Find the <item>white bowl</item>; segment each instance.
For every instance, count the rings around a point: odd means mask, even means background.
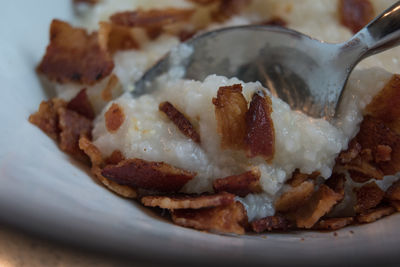
[[[1,103],[0,110],[0,222],[8,223],[18,227],[66,242],[134,257],[145,258],[160,262],[181,262],[201,265],[220,262],[236,265],[241,263],[266,265],[270,264],[291,265],[331,265],[344,266],[358,263],[370,265],[390,263],[395,263],[399,260],[400,234],[398,228],[400,224],[400,218],[398,214],[371,224],[346,228],[335,233],[305,232],[278,233],[261,235],[225,236],[201,232],[173,225],[167,220],[159,217],[131,201],[120,198],[95,182],[85,169],[59,150],[56,144],[36,127],[28,122],[28,116],[37,110],[39,103],[48,97],[42,88],[34,69],[44,52],[48,41],[48,30],[52,18],[70,19],[72,15],[70,0],[52,0],[32,1],[18,0],[5,3],[0,12],[0,79],[1,83],[0,98]]]

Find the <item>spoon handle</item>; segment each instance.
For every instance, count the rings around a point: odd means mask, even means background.
[[[359,43],[359,48],[363,48],[360,51],[360,59],[370,56],[396,46],[400,44],[400,0],[393,5],[372,21],[360,31],[352,38],[348,44],[351,44],[352,42]]]

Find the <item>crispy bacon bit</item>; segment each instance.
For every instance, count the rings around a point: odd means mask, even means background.
[[[90,158],[92,165],[92,167],[97,166],[101,166],[101,165],[103,162],[103,160],[101,152],[86,136],[82,136],[79,140],[79,148]]]
[[[212,14],[212,18],[217,21],[220,22],[224,21],[239,13],[245,8],[249,5],[251,4],[252,0],[221,0],[218,9],[214,12]]]
[[[257,23],[260,25],[271,26],[276,26],[285,27],[287,26],[287,22],[283,19],[280,17],[273,17],[273,18],[263,21],[261,23]]]
[[[114,90],[120,85],[118,77],[114,74],[112,74],[106,86],[102,91],[101,95],[103,100],[107,102],[111,101],[113,98],[113,96],[112,91]]]
[[[301,207],[295,212],[294,217],[296,223],[299,228],[310,228],[323,216],[330,211],[333,207],[342,197],[341,195],[336,193],[327,186],[322,184],[318,190],[318,191],[314,192],[310,199]]]
[[[110,19],[114,24],[122,26],[131,27],[141,27],[145,28],[158,27],[162,27],[166,25],[178,22],[185,22],[191,19],[192,16],[196,10],[190,9],[167,8],[165,9],[138,10],[132,11],[120,12],[115,14],[110,17]]]
[[[320,220],[317,224],[314,225],[313,229],[320,230],[327,230],[331,231],[340,229],[352,224],[354,222],[354,218],[352,217],[345,217],[341,218],[329,218]]]
[[[274,127],[273,122],[271,117],[272,109],[272,104],[271,99],[267,96],[262,96],[256,92],[253,96],[249,109],[246,114],[246,130],[245,143],[247,147],[247,156],[250,157],[263,156],[267,162],[273,159],[275,148],[275,138]]]
[[[396,209],[396,211],[400,212],[400,201],[398,200],[391,200],[390,203],[391,206]]]
[[[163,162],[150,162],[139,159],[129,159],[123,161],[116,165],[108,165],[103,169],[102,174],[105,177],[115,181],[120,184],[134,186],[132,187],[165,192],[177,192],[190,180],[197,174],[195,173],[177,168]]]
[[[290,229],[290,224],[288,220],[282,216],[278,215],[274,215],[276,216],[270,216],[260,219],[251,222],[251,227],[254,232],[259,233],[266,231],[271,231],[275,230],[284,231],[288,230],[289,227]]]
[[[139,49],[140,45],[135,38],[131,28],[117,25],[112,23],[104,22],[100,22],[99,33],[99,38],[102,38],[101,42],[106,48],[112,54],[120,50]]]
[[[137,198],[138,194],[136,190],[132,187],[127,185],[121,185],[113,181],[106,178],[101,174],[102,170],[98,167],[94,167],[93,169],[92,167],[92,171],[102,184],[108,188],[111,191],[117,194],[126,198]]]
[[[373,99],[367,107],[366,106],[365,112],[373,117],[380,119],[384,124],[396,133],[400,135],[400,109],[398,108],[400,105],[400,75],[394,75],[391,79],[385,86]]]
[[[242,84],[236,84],[231,86],[226,86],[220,87],[217,94],[217,98],[213,98],[213,103],[215,106],[215,113],[217,124],[217,130],[221,138],[221,149],[244,149],[244,140],[246,132],[246,124],[245,115],[247,111],[247,102],[242,93]]]
[[[88,34],[84,29],[71,27],[68,23],[53,19],[50,30],[50,43],[47,48],[46,53],[38,67],[38,71],[46,75],[48,79],[62,83],[71,82],[92,85],[99,81],[110,74],[114,67],[113,60],[106,50],[101,47],[97,33]]]
[[[110,156],[105,159],[104,163],[107,165],[116,165],[122,161],[125,160],[125,157],[122,152],[118,150],[114,150]]]
[[[369,0],[339,0],[339,10],[340,20],[341,24],[350,29],[354,34],[360,30],[372,20],[374,16],[374,11],[373,6]]]
[[[122,125],[125,120],[125,115],[122,107],[120,107],[117,103],[113,103],[107,111],[104,116],[105,116],[105,123],[107,130],[111,133],[115,133]]]
[[[320,174],[321,173],[317,171],[310,174],[305,174],[300,172],[299,169],[296,169],[293,173],[291,178],[287,181],[287,184],[291,185],[292,187],[296,187],[303,183],[305,181],[309,179],[311,180],[315,180]]]
[[[334,173],[333,173],[331,177],[327,180],[326,180],[325,184],[335,192],[341,195],[342,197],[342,199],[340,201],[344,198],[345,193],[344,188],[345,190],[345,185],[346,179],[344,174]]]
[[[395,209],[393,207],[389,206],[382,206],[362,213],[357,216],[356,218],[359,223],[370,223],[375,221],[383,217],[393,214],[395,211]]]
[[[50,137],[55,140],[58,140],[60,131],[58,124],[59,119],[58,118],[58,112],[57,112],[59,108],[64,108],[66,105],[65,101],[58,99],[53,99],[46,101],[42,101],[37,112],[29,116],[29,120],[31,123],[37,126]]]
[[[375,182],[371,182],[367,184],[366,184],[359,188],[354,189],[356,193],[357,202],[354,208],[357,213],[365,212],[366,211],[379,205],[381,202],[385,194],[385,192],[379,188]]]
[[[235,202],[226,206],[221,206],[213,208],[195,209],[197,210],[191,209],[176,210],[172,211],[172,219],[175,224],[200,230],[216,231],[226,233],[245,234],[245,226],[247,223],[247,217],[246,212],[243,206],[240,202]]]
[[[213,187],[215,192],[221,192],[225,191],[236,195],[242,197],[244,197],[250,193],[258,193],[262,191],[261,186],[259,181],[260,179],[260,172],[258,168],[253,168],[252,170],[238,175],[229,176],[224,178],[216,179],[213,183]]]
[[[386,145],[378,145],[376,148],[375,156],[375,160],[377,163],[382,162],[386,162],[391,160],[391,156],[392,148]]]
[[[184,42],[193,37],[196,33],[196,31],[192,30],[184,30],[186,29],[182,30],[178,33],[179,40],[182,42]]]
[[[350,141],[349,146],[347,150],[343,152],[341,152],[338,158],[339,162],[343,164],[351,162],[354,159],[359,155],[362,149],[361,145],[354,139]]]
[[[193,196],[189,195],[175,196],[146,196],[141,199],[142,204],[146,206],[155,207],[160,207],[160,208],[173,210],[178,209],[193,209],[208,208],[233,204],[235,196],[233,194],[222,192],[217,194],[211,195],[203,195]]]
[[[169,102],[164,102],[159,105],[159,110],[163,112],[178,128],[183,134],[197,143],[200,143],[200,136],[196,131],[190,121],[178,110]]]
[[[284,193],[276,200],[275,205],[275,210],[278,212],[287,212],[294,211],[298,208],[304,205],[314,192],[314,183],[308,181],[304,181],[303,183],[296,187],[294,187]]]
[[[80,159],[85,160],[86,157],[82,150],[79,147],[79,140],[81,136],[91,137],[92,124],[91,120],[90,120],[74,111],[63,108],[58,109],[59,118],[60,138],[60,144],[59,142],[60,149]]]
[[[86,89],[82,89],[74,98],[69,101],[67,105],[67,109],[74,111],[87,118],[91,120],[93,120],[95,116],[95,114],[93,108],[86,92]]]
[[[374,118],[370,116],[365,116],[363,121],[360,127],[360,131],[356,137],[361,146],[365,149],[371,149],[373,157],[376,159],[377,157],[377,147],[381,145],[390,147],[391,151],[391,160],[387,161],[375,162],[378,169],[382,171],[384,175],[393,175],[400,171],[400,135],[398,135],[386,126],[381,120]]]
[[[388,189],[386,193],[386,198],[390,199],[391,200],[400,201],[400,180],[399,180],[395,182],[394,182]]]

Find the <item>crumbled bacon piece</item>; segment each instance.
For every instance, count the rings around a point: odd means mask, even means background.
[[[213,103],[215,106],[215,115],[217,123],[217,130],[221,138],[221,149],[244,149],[244,140],[246,132],[246,124],[245,115],[247,111],[247,102],[242,93],[242,84],[236,84],[231,86],[226,86],[220,87],[217,94],[217,98],[213,98]]]
[[[90,159],[93,167],[94,166],[101,166],[103,162],[103,158],[101,152],[86,136],[82,136],[79,140],[79,147]]]
[[[400,212],[400,200],[391,200],[390,203],[391,206],[396,209],[396,211]]]
[[[393,214],[395,211],[395,209],[393,207],[389,206],[383,206],[370,210],[369,210],[358,215],[356,218],[359,223],[370,223],[375,221],[383,217]]]
[[[59,120],[58,109],[66,107],[66,102],[61,99],[53,99],[46,101],[42,101],[37,112],[29,116],[29,120],[31,123],[37,126],[50,137],[55,140],[58,140],[60,131],[58,124]]]
[[[101,41],[110,53],[114,53],[121,50],[139,49],[140,45],[137,40],[136,40],[131,28],[124,26],[117,25],[112,23],[104,22],[100,22],[99,33],[99,38],[102,38]]]
[[[375,160],[377,163],[382,162],[386,162],[391,160],[391,156],[392,148],[386,145],[378,145],[376,148],[375,156]]]
[[[400,180],[398,180],[391,185],[386,192],[386,198],[390,199],[391,200],[400,201]]]
[[[86,136],[90,138],[91,136],[92,124],[91,120],[90,120],[74,111],[63,108],[58,109],[59,119],[59,127],[61,131],[60,134],[60,141],[59,145],[61,150],[79,158],[80,159],[85,160],[85,155],[79,147],[79,140],[81,136]]]
[[[371,182],[367,184],[366,184],[359,188],[355,188],[356,198],[357,198],[357,202],[354,208],[357,213],[365,212],[366,211],[379,205],[383,199],[385,192],[381,189],[378,186],[375,182]]]
[[[200,136],[196,131],[190,121],[178,110],[169,102],[164,102],[159,105],[159,110],[163,112],[178,128],[183,134],[197,143],[200,143]]]
[[[287,219],[282,216],[278,215],[274,215],[276,216],[270,216],[256,220],[251,222],[251,227],[254,232],[259,233],[266,231],[271,231],[275,230],[284,231],[288,230],[289,227],[290,229],[290,223]]]
[[[303,183],[297,186],[292,188],[285,192],[276,200],[275,205],[275,210],[282,213],[287,212],[294,211],[298,208],[304,205],[314,192],[314,183],[308,181],[304,181]]]
[[[334,191],[342,196],[342,197],[341,201],[344,197],[345,193],[344,188],[345,190],[345,185],[346,179],[344,174],[334,173],[333,173],[331,177],[327,180],[326,179],[325,185],[326,185]]]
[[[86,89],[82,89],[74,98],[69,101],[67,105],[67,109],[72,110],[89,119],[92,120],[94,119],[95,115],[93,108],[87,94]]]
[[[120,84],[118,77],[114,74],[112,74],[109,79],[106,86],[102,91],[101,95],[102,99],[103,100],[107,102],[111,101],[113,98],[113,90],[115,90]]]
[[[106,178],[101,174],[102,170],[100,166],[104,165],[103,164],[103,158],[101,152],[87,137],[83,136],[79,139],[79,148],[84,151],[84,152],[90,159],[92,163],[92,172],[99,181],[110,190],[117,194],[126,198],[137,198],[137,191],[132,187],[124,185],[121,185]]]
[[[354,139],[350,141],[348,148],[346,151],[341,152],[338,158],[339,162],[343,164],[351,162],[354,159],[359,155],[362,149],[361,145]]]
[[[384,124],[396,133],[400,135],[400,109],[398,108],[400,105],[400,75],[394,75],[391,79],[385,86],[373,99],[367,106],[365,109],[366,114],[381,120]]]
[[[200,230],[216,231],[226,233],[245,234],[245,225],[248,225],[246,212],[243,206],[240,202],[235,202],[226,206],[221,206],[213,208],[195,209],[181,209],[172,211],[172,219],[175,224]]]
[[[46,53],[38,67],[38,71],[46,75],[48,79],[62,83],[71,82],[92,85],[99,81],[110,74],[114,67],[113,61],[111,57],[108,53],[100,44],[97,32],[89,34],[83,29],[71,27],[68,23],[53,19],[50,30],[50,43],[47,48]]]
[[[166,8],[166,9],[137,10],[133,11],[129,11],[121,12],[115,14],[110,17],[110,19],[114,24],[122,26],[131,27],[142,27],[146,28],[150,27],[162,27],[166,25],[178,22],[185,22],[189,20],[193,15],[195,10],[191,9]]]
[[[375,165],[382,171],[384,175],[393,175],[400,171],[400,135],[398,135],[385,125],[384,122],[379,119],[374,118],[370,116],[365,116],[363,121],[360,127],[360,130],[356,137],[361,146],[365,149],[371,149],[373,158],[377,159],[377,147],[381,145],[390,147],[391,151],[391,161],[384,161],[376,162]]]
[[[354,34],[360,30],[371,21],[374,17],[374,11],[373,6],[369,0],[339,0],[339,10],[340,20],[341,24],[350,29]]]
[[[115,165],[119,163],[124,160],[125,160],[125,156],[123,154],[120,150],[114,150],[111,154],[111,155],[107,157],[104,161],[105,164],[108,165]]]
[[[153,207],[160,207],[160,208],[173,210],[178,209],[193,209],[208,208],[220,206],[228,205],[234,202],[235,195],[224,192],[219,193],[211,195],[201,195],[193,196],[189,195],[173,196],[146,196],[141,199],[142,205]]]
[[[327,186],[322,184],[317,191],[313,193],[313,194],[306,203],[295,212],[293,217],[296,222],[296,225],[300,228],[311,228],[319,219],[330,211],[333,207],[342,197],[341,195],[336,193]]]
[[[299,169],[296,169],[293,173],[291,178],[287,181],[287,184],[291,185],[293,187],[299,186],[301,184],[305,181],[309,179],[311,180],[315,180],[320,174],[320,172],[316,171],[310,174],[305,174],[300,172]]]
[[[244,197],[250,193],[257,193],[261,192],[260,177],[260,172],[258,168],[253,168],[252,170],[238,175],[229,176],[224,178],[216,179],[213,183],[213,187],[215,192],[221,192],[225,191],[236,195],[242,197]]]
[[[340,218],[329,218],[320,220],[320,221],[313,226],[313,229],[320,230],[327,230],[331,231],[340,229],[352,224],[354,222],[354,218],[352,217],[344,217]]]
[[[139,159],[129,159],[123,161],[116,165],[108,165],[103,169],[102,174],[103,176],[120,184],[134,186],[132,187],[165,192],[177,192],[190,180],[197,174],[195,173],[177,168],[163,162],[151,162]]]
[[[247,147],[247,153],[248,157],[263,156],[267,162],[268,161],[272,160],[274,155],[275,149],[275,138],[274,127],[273,122],[271,117],[272,109],[272,104],[271,99],[267,96],[262,96],[258,93],[254,93],[249,109],[246,114],[246,130],[245,143]]]
[[[122,107],[120,107],[117,103],[113,103],[104,115],[105,117],[105,123],[107,130],[111,133],[115,133],[122,125],[125,120],[125,115]]]
[[[98,167],[94,167],[93,169],[92,167],[92,172],[100,182],[110,190],[115,193],[126,198],[137,198],[138,194],[135,188],[132,187],[127,185],[121,185],[113,181],[108,179],[102,175],[102,169]]]
[[[212,14],[212,18],[217,21],[220,22],[224,21],[239,13],[245,8],[249,5],[251,4],[252,0],[221,0],[219,4],[218,9],[214,12]]]

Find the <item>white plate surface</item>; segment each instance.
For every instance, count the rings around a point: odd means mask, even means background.
[[[156,261],[176,261],[196,263],[200,265],[223,262],[235,265],[239,263],[297,265],[330,265],[345,266],[353,264],[373,265],[379,263],[393,263],[400,258],[399,254],[400,240],[400,215],[395,215],[372,224],[349,228],[338,231],[336,236],[331,233],[303,233],[271,234],[260,236],[225,236],[209,234],[175,226],[169,222],[154,215],[131,201],[125,200],[111,193],[95,182],[84,168],[80,167],[67,156],[60,152],[55,143],[38,129],[27,121],[29,115],[36,110],[41,100],[47,98],[33,69],[43,54],[48,41],[48,29],[52,18],[69,19],[73,16],[69,0],[15,0],[5,2],[0,10],[0,123],[0,221],[5,222],[42,235],[64,241],[135,257],[148,257]]]

